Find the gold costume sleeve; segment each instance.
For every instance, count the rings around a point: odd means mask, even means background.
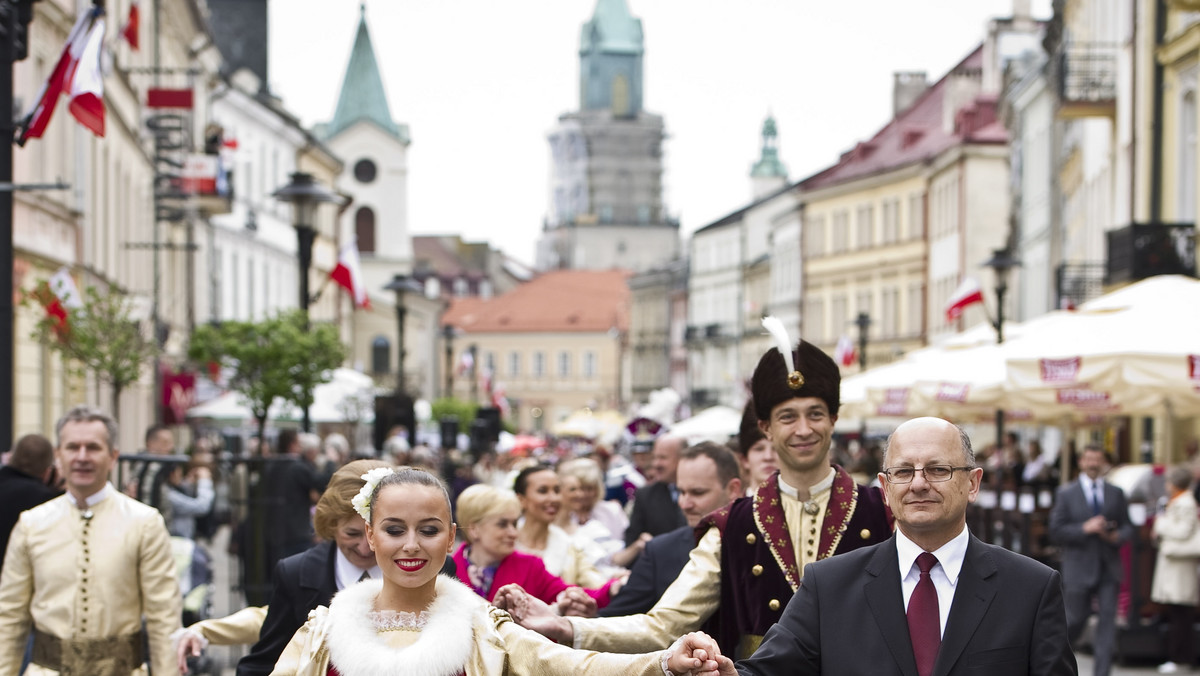
[[[32,624],[30,609],[33,593],[33,579],[28,544],[26,519],[21,517],[12,531],[0,574],[0,674],[17,674],[21,666],[27,638]]]
[[[712,527],[702,538],[699,544],[692,550],[688,563],[652,609],[646,614],[607,618],[568,618],[574,630],[574,647],[589,650],[624,653],[634,653],[666,649],[676,638],[698,629],[716,610],[720,601],[720,562],[721,542],[719,529]]]
[[[509,676],[540,676],[544,674],[567,674],[578,673],[593,676],[664,676],[661,667],[661,652],[633,655],[623,655],[577,650],[551,642],[535,632],[522,628],[510,619],[507,613],[492,609],[491,618],[502,641],[508,657]]]
[[[181,625],[182,599],[176,576],[176,570],[168,533],[161,515],[155,513],[141,524],[139,563],[139,581],[142,600],[142,611],[145,618],[150,650],[150,664],[152,672],[157,675],[180,674],[171,636]]]
[[[212,645],[252,645],[257,641],[268,610],[266,606],[245,608],[225,617],[203,620],[191,625],[189,629],[198,633]]]

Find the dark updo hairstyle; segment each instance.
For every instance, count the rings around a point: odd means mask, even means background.
[[[417,485],[435,488],[441,492],[446,502],[448,514],[452,514],[450,497],[446,486],[438,477],[423,469],[411,467],[398,467],[390,474],[382,478],[374,489],[370,497],[369,504],[372,525],[374,521],[375,507],[379,494],[384,487],[395,485]]]
[[[533,474],[545,471],[555,473],[555,469],[548,464],[543,463],[539,463],[522,469],[517,475],[514,481],[513,490],[517,495],[524,496],[528,488],[529,478]]]

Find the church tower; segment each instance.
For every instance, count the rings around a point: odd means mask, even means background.
[[[787,185],[787,169],[779,158],[778,147],[778,134],[774,116],[768,115],[762,126],[762,144],[761,157],[753,166],[750,173],[752,185],[752,199],[756,200],[780,189]]]
[[[407,222],[407,151],[410,141],[408,125],[398,123],[392,118],[375,52],[372,44],[363,5],[360,9],[360,19],[332,121],[313,130],[347,164],[338,188],[355,199],[343,217],[342,232],[357,239],[365,285],[370,293],[379,293],[397,272],[409,272],[412,258],[412,244]]]
[[[582,26],[580,44],[580,90],[579,111],[563,114],[549,136],[552,162],[548,211],[537,253],[538,269],[597,269],[624,268],[636,271],[656,267],[677,258],[679,250],[679,222],[669,216],[663,203],[663,171],[662,150],[665,133],[662,117],[643,110],[643,72],[644,38],[641,21],[632,15],[625,0],[597,0],[592,18]]]

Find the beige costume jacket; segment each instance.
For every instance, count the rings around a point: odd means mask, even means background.
[[[508,676],[585,673],[594,676],[663,676],[660,652],[637,655],[620,655],[579,651],[549,642],[540,635],[520,627],[506,613],[493,607],[459,581],[439,575],[437,579],[437,598],[426,612],[430,620],[418,634],[406,632],[409,644],[399,648],[388,632],[377,631],[368,616],[382,587],[382,581],[363,581],[336,594],[329,608],[317,607],[286,648],[271,676],[325,676],[331,660],[342,676]]]
[[[208,643],[215,645],[252,645],[258,641],[261,629],[265,621],[268,606],[254,606],[240,610],[225,617],[203,620],[190,625],[185,631],[196,633]]]
[[[109,485],[108,495],[85,512],[76,507],[69,496],[62,496],[23,513],[11,535],[0,581],[0,674],[16,674],[20,668],[28,636],[33,628],[61,639],[94,640],[127,636],[141,632],[144,615],[154,676],[179,674],[170,636],[181,624],[181,598],[167,530],[158,511],[122,494]],[[26,675],[39,676],[56,673],[33,665]],[[114,673],[100,661],[95,661],[93,674]]]

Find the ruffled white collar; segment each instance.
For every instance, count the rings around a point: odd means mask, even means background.
[[[473,636],[473,616],[484,600],[458,581],[439,575],[436,582],[437,597],[426,611],[429,619],[416,643],[399,649],[389,646],[384,635],[379,634],[369,616],[383,585],[381,580],[364,581],[347,588],[337,594],[329,605],[327,643],[332,665],[344,676],[453,676],[463,673],[475,647]]]

